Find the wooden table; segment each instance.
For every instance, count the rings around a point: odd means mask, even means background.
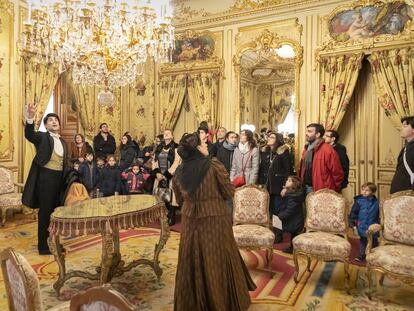
[[[130,195],[128,196],[114,196],[83,201],[71,205],[56,208],[52,215],[49,230],[50,235],[48,241],[50,249],[59,267],[59,277],[53,286],[58,295],[65,281],[74,277],[81,277],[93,280],[99,280],[100,285],[107,283],[115,276],[119,276],[137,266],[142,264],[149,265],[154,271],[159,281],[162,271],[159,265],[159,254],[169,237],[170,233],[167,221],[165,204],[157,197],[150,195]],[[60,246],[60,237],[73,237],[93,234],[102,234],[102,253],[101,266],[96,268],[97,274],[83,271],[66,271],[65,255]],[[135,260],[126,265],[121,259],[120,248],[119,231],[145,226],[156,221],[160,221],[161,230],[159,242],[155,246],[153,259],[141,259]]]

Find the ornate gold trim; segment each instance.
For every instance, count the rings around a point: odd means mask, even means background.
[[[339,6],[328,15],[325,19],[325,25],[327,30],[328,30],[325,36],[325,41],[322,46],[316,49],[315,55],[329,53],[346,53],[346,52],[362,50],[369,54],[374,49],[394,48],[399,45],[407,46],[407,42],[414,40],[414,25],[413,21],[408,21],[405,26],[402,32],[396,35],[384,34],[369,38],[352,38],[344,42],[335,40],[331,35],[329,30],[331,21],[338,13],[345,11],[364,7],[365,6],[382,6],[390,3],[397,2],[394,0],[359,0],[352,3]],[[409,5],[413,5],[407,1],[401,0]]]
[[[239,46],[233,58],[233,63],[235,74],[235,84],[237,87],[235,91],[235,101],[236,105],[235,122],[235,128],[239,128],[241,120],[240,119],[241,115],[240,106],[240,89],[241,77],[240,70],[241,72],[240,63],[241,57],[244,52],[248,50],[259,51],[267,51],[270,49],[276,49],[286,44],[291,46],[295,53],[294,61],[295,75],[295,86],[294,84],[295,94],[294,114],[295,122],[295,132],[297,137],[299,129],[299,120],[301,112],[300,109],[300,91],[299,87],[300,79],[300,73],[303,62],[303,47],[295,40],[286,37],[280,36],[266,28],[260,35],[253,40]],[[299,140],[295,138],[295,144],[294,148],[295,156],[295,166],[298,170],[300,161]]]
[[[177,5],[179,6],[175,6],[174,11],[174,15],[173,22],[176,23],[184,22],[190,19],[196,18],[199,17],[204,17],[212,14],[208,12],[203,9],[198,10],[190,8],[192,7],[187,5],[187,6],[183,3],[181,3]]]
[[[5,12],[10,16],[10,21],[9,25],[10,31],[8,35],[9,39],[9,47],[10,51],[9,58],[9,95],[8,93],[9,99],[8,108],[9,114],[8,119],[9,125],[8,133],[4,134],[9,136],[9,144],[8,148],[4,151],[0,153],[0,162],[12,161],[13,159],[14,148],[13,129],[13,112],[12,108],[13,88],[12,82],[13,80],[13,69],[11,61],[14,57],[14,3],[8,0],[0,0],[0,9]]]

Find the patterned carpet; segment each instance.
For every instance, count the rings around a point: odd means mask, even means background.
[[[272,269],[276,273],[272,275],[263,267],[266,267],[265,253],[242,251],[242,255],[257,286],[257,290],[251,293],[253,304],[249,310],[257,311],[280,310],[414,310],[414,289],[398,283],[393,283],[386,277],[383,288],[379,287],[371,302],[362,292],[367,286],[364,269],[355,265],[351,265],[351,295],[347,295],[343,289],[343,265],[332,262],[326,263],[312,262],[312,272],[302,274],[297,285],[293,280],[294,264],[291,256],[276,250],[274,255]],[[175,274],[179,242],[179,232],[173,232],[160,256],[161,266],[164,271],[159,284],[152,270],[146,266],[140,266],[125,274],[112,280],[112,286],[123,294],[141,310],[172,310]],[[12,246],[26,257],[37,273],[40,281],[42,298],[46,310],[64,300],[68,300],[75,293],[96,285],[95,281],[74,278],[67,281],[62,289],[60,297],[56,297],[52,285],[56,278],[58,268],[52,256],[38,256],[36,252],[36,224],[26,216],[17,215],[6,227],[0,230],[0,249]],[[67,251],[67,270],[80,269],[87,266],[86,271],[92,271],[99,262],[101,251],[100,236],[86,236],[77,238],[64,240],[63,243]],[[158,240],[158,228],[141,228],[140,229],[124,231],[121,235],[121,252],[125,261],[128,262],[138,257],[151,258],[155,244]],[[7,304],[2,276],[0,274],[0,310],[7,310]],[[306,265],[302,262],[301,268]]]

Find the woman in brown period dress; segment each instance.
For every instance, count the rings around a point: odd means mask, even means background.
[[[234,190],[225,167],[218,160],[207,157],[208,151],[202,146],[198,135],[195,133],[184,136],[178,148],[178,154],[182,157],[183,163],[177,168],[173,181],[173,186],[178,202],[182,204],[181,215],[182,215],[181,234],[175,290],[174,305],[174,311],[230,311],[247,310],[251,302],[248,290],[254,290],[256,286],[252,280],[240,254],[233,235],[232,226],[228,219],[225,199],[233,197]]]

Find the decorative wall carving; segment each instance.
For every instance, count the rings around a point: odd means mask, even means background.
[[[187,20],[196,18],[200,17],[204,17],[210,15],[211,13],[205,11],[205,9],[198,9],[200,10],[193,9],[189,6],[184,4],[185,3],[180,3],[175,6],[174,11],[174,22],[178,23],[187,21]]]
[[[0,43],[1,41],[0,48],[0,161],[11,161],[13,156],[14,146],[12,132],[12,122],[13,118],[12,113],[12,62],[14,52],[13,47],[14,46],[13,41],[14,5],[8,1],[0,1]]]
[[[234,4],[230,7],[229,11],[232,12],[232,11],[251,10],[258,9],[276,5],[280,4],[283,2],[289,2],[285,0],[236,0]]]

